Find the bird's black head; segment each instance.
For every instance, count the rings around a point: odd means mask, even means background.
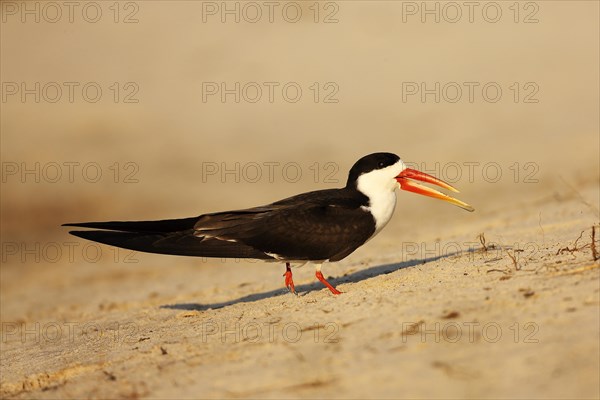
[[[350,170],[346,187],[348,189],[356,189],[364,195],[369,198],[372,213],[380,211],[384,213],[390,210],[389,198],[389,193],[394,191],[398,186],[404,190],[447,201],[469,211],[475,210],[470,205],[438,191],[418,184],[414,181],[420,181],[436,185],[452,191],[459,192],[454,187],[435,177],[414,169],[408,168],[397,155],[390,153],[375,153],[366,156],[357,161]],[[379,209],[371,203],[380,201],[384,199],[383,205]],[[395,205],[395,197],[393,199]]]
[[[397,155],[390,153],[374,153],[363,157],[356,162],[350,170],[346,186],[349,187],[356,187],[357,181],[360,176],[375,170],[380,170],[398,163],[400,159]]]

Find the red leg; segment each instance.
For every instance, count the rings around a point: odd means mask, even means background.
[[[290,290],[291,293],[296,294],[295,288],[292,277],[292,272],[290,267],[290,263],[286,263],[286,272],[282,275],[285,276],[285,283],[286,287]]]
[[[343,293],[339,291],[328,282],[324,277],[320,270],[317,270],[315,274],[318,280],[321,282],[335,295],[336,295]]]

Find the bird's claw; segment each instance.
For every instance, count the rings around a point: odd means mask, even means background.
[[[289,266],[286,268],[286,272],[282,275],[285,277],[285,285],[291,293],[296,295],[297,297],[299,293],[296,292],[294,283],[292,277],[292,272]]]
[[[342,292],[338,290],[327,281],[322,274],[320,270],[316,271],[315,275],[319,281],[323,283],[331,292],[332,294],[337,295],[342,294]]]

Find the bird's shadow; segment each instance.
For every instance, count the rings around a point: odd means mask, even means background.
[[[367,268],[336,278],[328,279],[334,286],[344,283],[356,283],[377,276],[391,273],[401,269],[423,264],[452,256],[458,253],[449,253],[443,255],[388,264],[384,264]],[[239,303],[253,302],[267,298],[281,296],[285,295],[290,296],[289,292],[284,288],[260,293],[252,294],[235,299],[223,302],[202,304],[198,303],[183,303],[163,305],[159,308],[167,309],[197,311],[201,311],[221,308]],[[313,290],[318,290],[322,289],[322,284],[318,282],[313,283],[296,286],[297,292],[302,296]]]

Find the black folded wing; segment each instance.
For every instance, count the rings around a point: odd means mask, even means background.
[[[64,224],[70,226],[99,229],[88,231],[71,231],[73,235],[86,239],[123,248],[152,253],[206,257],[213,257],[325,261],[336,261],[345,257],[369,239],[375,231],[373,216],[363,207],[367,201],[354,193],[348,193],[343,189],[312,192],[296,196],[265,206],[242,210],[201,215],[197,217],[171,220],[151,221],[119,221]]]

